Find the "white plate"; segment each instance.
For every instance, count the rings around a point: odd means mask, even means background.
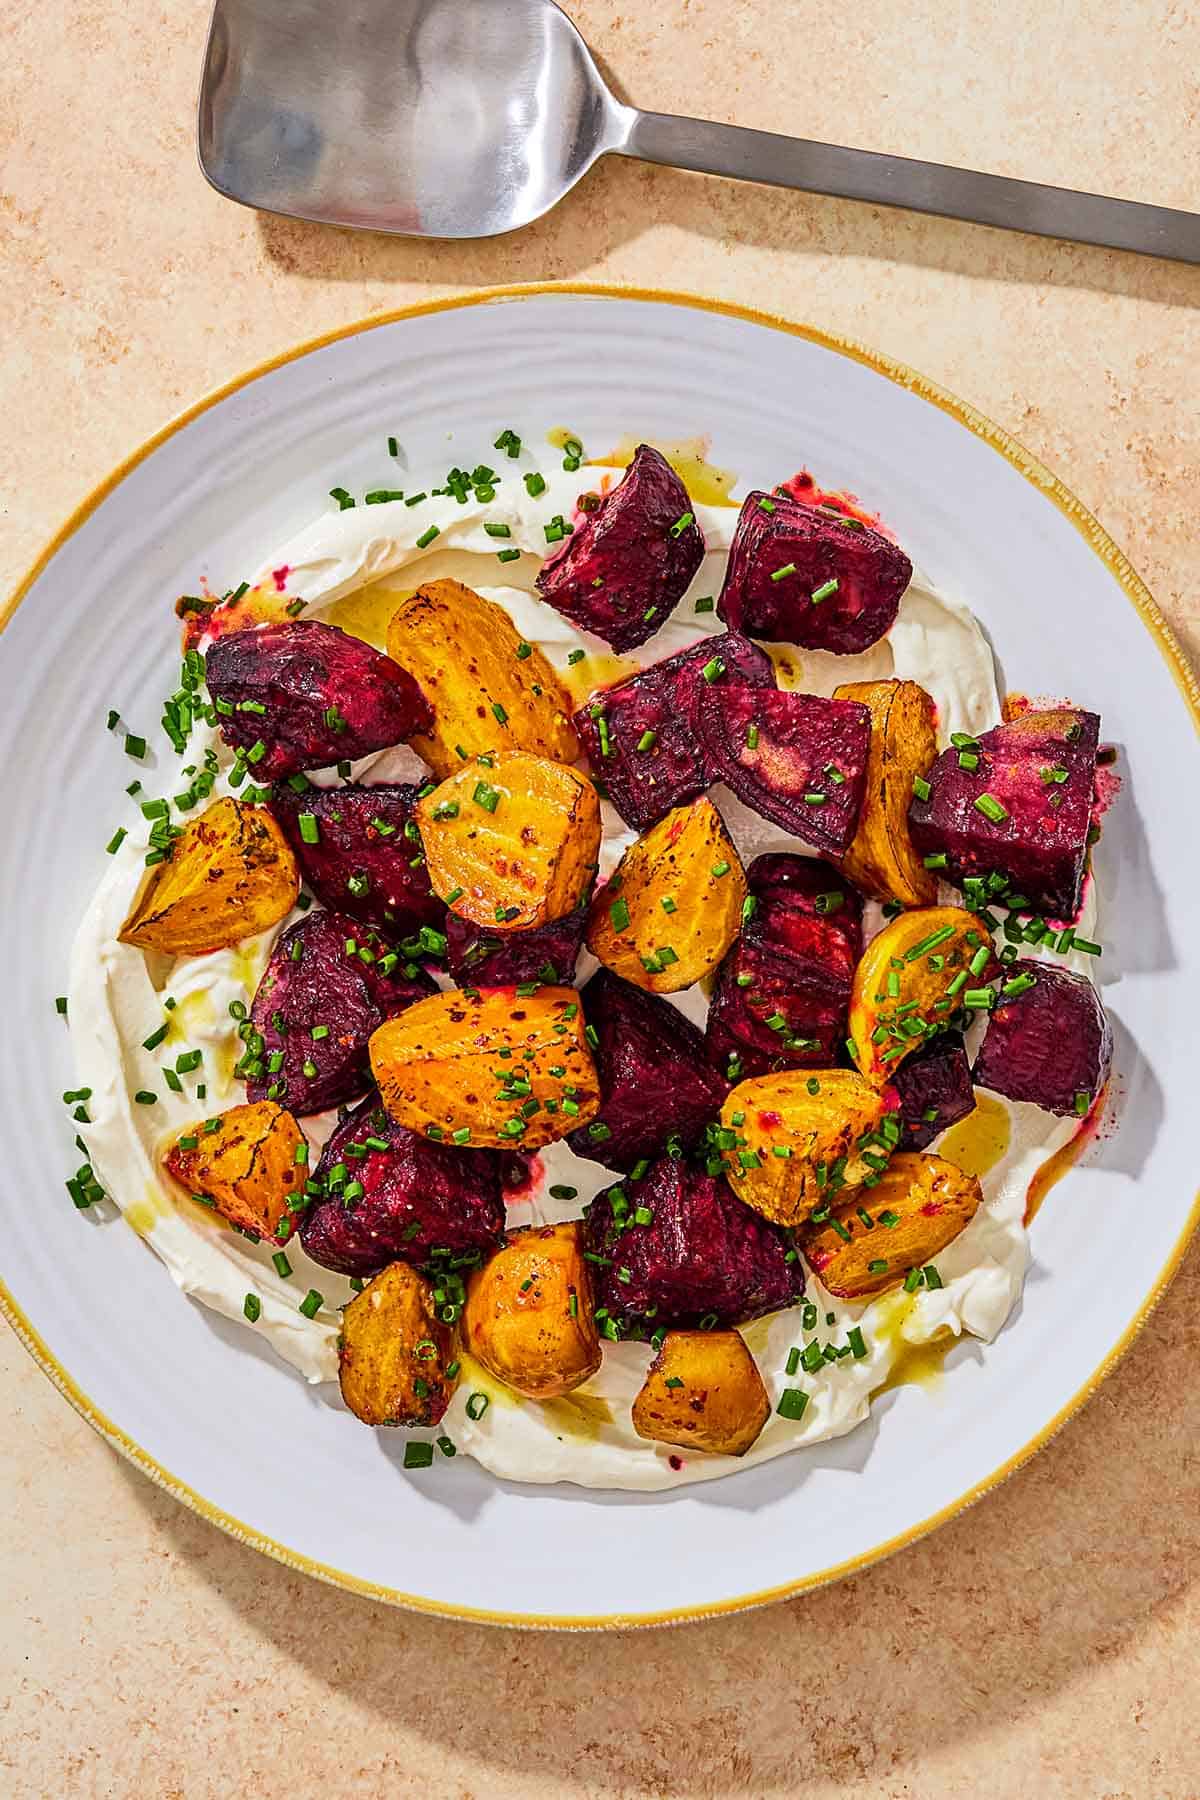
[[[546,290],[480,297],[366,323],[258,370],[193,409],[141,450],[69,522],[18,593],[0,658],[4,855],[0,962],[8,1024],[2,1047],[5,1172],[0,1187],[0,1301],[35,1355],[85,1417],[153,1476],[239,1538],[339,1584],[413,1606],[516,1623],[591,1625],[700,1616],[792,1593],[866,1564],[938,1523],[1022,1462],[1093,1388],[1163,1291],[1193,1226],[1194,996],[1200,961],[1191,915],[1200,876],[1200,837],[1191,824],[1197,689],[1142,585],[1100,529],[1052,477],[995,428],[911,373],[851,346],[725,308],[665,297]],[[399,1466],[403,1434],[371,1433],[324,1402],[245,1334],[186,1302],[131,1229],[75,1212],[61,1184],[77,1159],[60,1093],[74,1082],[55,1009],[73,928],[94,884],[132,767],[103,726],[108,706],[154,720],[179,662],[171,599],[206,574],[219,591],[315,513],[334,482],[358,490],[388,479],[385,436],[399,433],[415,465],[478,460],[507,424],[531,437],[567,424],[595,448],[632,433],[669,441],[710,434],[714,461],[766,486],[804,465],[876,505],[941,589],[970,603],[992,635],[1010,688],[1075,698],[1102,712],[1104,738],[1120,745],[1124,786],[1103,838],[1105,997],[1115,1024],[1118,1125],[1054,1192],[1033,1227],[1033,1265],[1019,1314],[992,1347],[958,1346],[938,1392],[900,1388],[852,1436],[671,1497],[501,1485],[464,1458],[410,1475]]]

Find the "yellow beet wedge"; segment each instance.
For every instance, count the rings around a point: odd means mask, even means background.
[[[740,1198],[763,1216],[786,1227],[796,1225],[848,1183],[860,1181],[873,1170],[859,1141],[872,1135],[883,1116],[884,1102],[878,1090],[854,1071],[831,1069],[788,1071],[747,1079],[732,1089],[722,1108],[720,1146],[726,1178]]]
[[[586,1040],[578,993],[569,988],[545,986],[526,997],[511,988],[443,992],[415,1004],[379,1028],[370,1039],[371,1066],[387,1110],[400,1123],[428,1137],[478,1147],[532,1149],[562,1137],[593,1119],[600,1102],[598,1078]]]
[[[706,797],[672,810],[626,851],[611,879],[594,897],[585,934],[588,947],[602,964],[634,985],[658,994],[686,989],[716,968],[740,929],[747,900],[747,887],[742,864],[717,810]]]
[[[580,1222],[516,1230],[484,1266],[470,1275],[462,1321],[463,1343],[471,1355],[503,1384],[532,1398],[552,1398],[577,1388],[600,1368],[601,1356],[588,1264],[583,1260]]]
[[[397,1261],[381,1271],[343,1310],[339,1352],[339,1381],[343,1399],[356,1417],[373,1426],[431,1426],[440,1422],[455,1386],[449,1371],[454,1359],[453,1333],[438,1317],[431,1283],[411,1266]]]
[[[299,1192],[305,1179],[305,1168],[296,1157],[305,1140],[292,1114],[271,1102],[263,1101],[236,1106],[219,1115],[215,1126],[199,1121],[177,1138],[164,1155],[165,1168],[190,1194],[210,1200],[222,1217],[244,1230],[266,1236],[274,1233],[286,1211],[288,1200]]]
[[[833,698],[866,704],[872,719],[863,803],[852,842],[840,860],[841,869],[863,891],[880,900],[896,899],[908,906],[929,906],[937,900],[937,882],[910,841],[907,819],[914,781],[921,781],[933,765],[937,752],[933,700],[923,688],[911,681],[891,680],[845,684],[835,689]]]
[[[588,776],[550,760],[521,751],[489,752],[468,762],[419,802],[415,813],[431,885],[457,915],[492,931],[523,930],[551,922],[573,911],[589,891],[596,867],[601,831],[599,799]]]
[[[434,721],[429,734],[412,736],[410,743],[440,777],[448,777],[465,758],[490,749],[524,749],[564,763],[576,761],[580,751],[571,720],[571,702],[552,665],[538,648],[523,640],[507,611],[454,580],[436,580],[401,598],[387,630],[388,656],[413,675],[433,709]]]
[[[639,1437],[711,1454],[741,1456],[752,1446],[770,1414],[770,1402],[759,1371],[741,1335],[735,1331],[669,1331],[632,1406],[632,1422]]]
[[[857,1066],[873,1083],[884,1083],[904,1057],[924,1043],[929,1032],[945,1025],[951,1013],[962,1007],[964,994],[981,989],[998,968],[989,931],[974,914],[953,906],[921,908],[899,915],[868,944],[853,977],[849,1016],[849,1033]]]
[[[809,1221],[797,1238],[811,1268],[833,1295],[850,1299],[869,1297],[902,1285],[914,1268],[923,1268],[965,1228],[983,1200],[979,1180],[936,1155],[905,1152],[895,1154],[874,1185],[839,1196],[825,1219]]]
[[[301,884],[297,863],[275,819],[266,808],[223,797],[186,825],[173,844],[168,859],[150,870],[121,932],[119,941],[175,957],[194,956],[225,947],[261,932],[283,919],[295,904]]]

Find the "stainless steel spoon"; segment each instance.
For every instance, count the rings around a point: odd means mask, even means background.
[[[1200,262],[1200,215],[689,118],[640,111],[617,101],[601,78],[585,42],[553,0],[337,0],[216,0],[205,60],[199,112],[199,156],[205,176],[220,193],[255,208],[346,226],[435,238],[476,238],[500,234],[534,221],[560,201],[601,156],[613,153],[696,171],[897,207],[1195,263]]]

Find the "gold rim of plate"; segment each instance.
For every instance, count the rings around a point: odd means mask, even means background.
[[[259,378],[326,345],[406,319],[539,295],[558,294],[669,304],[735,318],[807,340],[868,367],[946,413],[1003,456],[1026,479],[1057,506],[1121,586],[1156,643],[1200,732],[1200,683],[1146,585],[1098,521],[1054,474],[997,424],[916,371],[860,343],[753,308],[679,292],[613,284],[533,283],[498,286],[382,312],[314,336],[263,360],[190,405],[142,443],[91,490],[45,545],[0,611],[1,631],[52,558],[126,476],[188,423]],[[174,1498],[233,1537],[289,1567],[356,1594],[421,1613],[495,1625],[579,1631],[664,1625],[724,1616],[784,1600],[869,1568],[957,1516],[1015,1473],[1082,1408],[1140,1333],[1178,1270],[1200,1218],[1199,1192],[1184,1228],[1133,1321],[1073,1397],[1022,1448],[960,1496],[907,1530],[859,1555],[796,1580],[706,1605],[642,1613],[587,1616],[518,1615],[438,1602],[360,1578],[300,1554],[228,1514],[174,1476],[94,1404],[55,1357],[0,1280],[0,1309],[36,1362],[76,1410],[107,1442]]]

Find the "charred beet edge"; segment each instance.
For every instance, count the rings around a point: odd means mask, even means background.
[[[244,754],[256,780],[269,781],[391,747],[429,726],[433,715],[415,680],[397,664],[362,641],[320,621],[294,621],[228,633],[211,644],[206,655],[206,677],[225,741]]]
[[[304,787],[300,790],[284,782],[274,789],[270,806],[296,856],[305,882],[322,904],[352,918],[374,924],[396,937],[410,936],[424,925],[441,927],[445,909],[432,892],[412,815],[419,790],[413,785],[383,784],[371,787],[348,785],[332,788]]]
[[[278,938],[257,990],[243,1037],[246,1048],[239,1070],[246,1080],[249,1099],[275,1098],[297,1116],[310,1115],[357,1098],[370,1085],[368,1041],[379,1025],[437,989],[424,970],[398,956],[372,929],[343,914],[317,910],[288,928]]]
[[[667,1001],[636,988],[603,969],[581,990],[584,1014],[600,1082],[601,1108],[595,1120],[571,1133],[566,1141],[575,1153],[619,1170],[631,1169],[640,1159],[657,1157],[670,1142],[685,1150],[700,1140],[706,1125],[718,1115],[729,1084],[704,1063],[704,1041],[699,1030]]]
[[[1085,1115],[1096,1101],[1108,1077],[1112,1054],[1112,1030],[1097,992],[1086,977],[1033,960],[1017,960],[1010,965],[973,1070],[974,1082],[1014,1100],[1030,1102],[1059,1116]]]
[[[690,723],[698,684],[703,683],[703,669],[717,657],[734,679],[754,688],[774,688],[774,670],[768,655],[739,634],[729,633],[702,641],[593,695],[575,714],[573,724],[596,772],[621,817],[637,830],[645,830],[673,808],[698,796],[713,778]]]
[[[619,652],[643,643],[660,629],[686,590],[704,557],[704,541],[683,483],[664,457],[650,446],[641,445],[618,486],[601,501],[598,508],[581,516],[562,553],[544,566],[535,583],[543,598],[578,626],[605,640]]]
[[[732,545],[717,613],[728,625],[749,635],[842,654],[860,653],[881,638],[894,623],[902,596],[913,575],[909,558],[885,535],[856,521],[847,521],[778,493],[752,492],[744,501]]]
[[[802,1266],[786,1235],[739,1201],[722,1179],[691,1169],[677,1159],[663,1158],[641,1180],[622,1183],[599,1194],[584,1211],[585,1235],[598,1306],[619,1323],[647,1333],[665,1327],[728,1326],[795,1304],[805,1290]],[[648,1222],[637,1223],[638,1213],[651,1215]]]
[[[354,1276],[369,1277],[397,1259],[419,1266],[429,1263],[432,1251],[449,1251],[453,1259],[489,1250],[502,1241],[505,1217],[500,1158],[492,1152],[433,1142],[393,1121],[373,1092],[336,1129],[323,1152],[312,1183],[325,1192],[309,1209],[299,1234],[305,1252],[321,1265]]]
[[[862,947],[862,900],[849,882],[828,864],[782,852],[759,857],[747,869],[747,880],[756,905],[741,935],[721,965],[707,1021],[707,1053],[714,1066],[743,1078],[792,1067],[830,1066],[846,1033],[851,982]]]
[[[933,1037],[926,1045],[899,1063],[889,1077],[899,1097],[899,1110],[903,1128],[902,1149],[922,1150],[951,1125],[971,1113],[976,1106],[970,1068],[960,1032],[946,1032]]]
[[[587,917],[586,905],[561,918],[530,930],[493,934],[449,912],[446,925],[448,967],[457,985],[497,987],[532,982],[572,984]]]
[[[693,724],[711,769],[747,806],[825,854],[841,855],[853,836],[863,796],[870,735],[870,711],[861,703],[788,692],[758,690],[730,680],[710,662],[693,709]]]
[[[1033,909],[1065,923],[1078,916],[1090,826],[1100,716],[1075,708],[1026,712],[1010,722],[943,752],[929,772],[926,796],[914,795],[908,815],[913,844],[946,880],[960,885],[967,879],[1002,873]]]

